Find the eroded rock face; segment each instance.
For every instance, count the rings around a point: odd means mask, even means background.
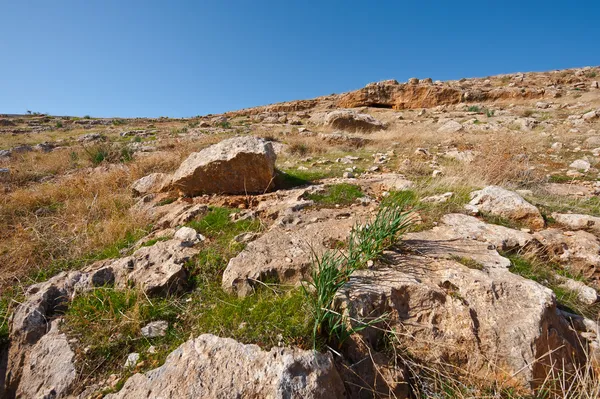
[[[400,84],[395,81],[385,81],[368,85],[361,89],[341,95],[337,103],[338,106],[346,108],[362,107],[363,106],[402,109],[428,108],[440,105],[456,104],[461,102],[462,94],[460,90],[448,87],[416,84]]]
[[[210,194],[231,194],[262,193],[268,190],[273,184],[276,155],[270,142],[256,137],[243,136],[224,140],[197,153],[193,153],[184,161],[173,175],[170,184],[164,189],[175,189],[187,195]]]
[[[533,229],[540,229],[544,227],[544,220],[539,210],[533,205],[524,200],[521,196],[514,192],[510,191],[498,186],[488,186],[481,190],[471,193],[471,200],[470,205],[475,206],[480,211],[505,218],[520,223],[522,223]]]
[[[385,125],[380,121],[368,114],[358,113],[351,110],[336,110],[327,114],[324,119],[324,124],[335,129],[353,132],[367,132],[384,129]]]
[[[552,291],[534,282],[513,274],[504,269],[474,270],[451,260],[434,260],[425,256],[388,256],[389,266],[376,270],[357,271],[339,295],[338,300],[353,318],[375,317],[386,312],[390,314],[387,323],[396,333],[401,343],[413,357],[426,364],[433,362],[451,362],[477,375],[494,375],[513,379],[527,387],[533,387],[542,382],[549,371],[550,359],[545,355],[552,349],[556,358],[565,359],[567,370],[573,366],[572,354],[579,360],[583,358],[577,339],[564,318],[559,315]],[[364,330],[364,338],[374,346],[379,338],[380,332]]]
[[[31,350],[28,358],[23,367],[23,372],[17,393],[17,397],[24,398],[65,398],[77,375],[74,361],[75,355],[69,345],[67,337],[59,331],[60,319],[53,321],[49,332],[41,338]]]
[[[136,374],[129,379],[118,393],[106,396],[107,399],[132,398],[273,398],[345,398],[344,386],[335,368],[330,354],[321,354],[317,352],[283,348],[274,348],[267,352],[254,345],[245,345],[228,338],[220,338],[213,335],[206,334],[186,342],[168,356],[163,366],[143,374]]]

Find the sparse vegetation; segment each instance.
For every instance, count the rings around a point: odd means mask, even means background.
[[[576,277],[569,274],[568,272],[558,265],[542,261],[531,256],[524,256],[516,254],[505,253],[504,255],[510,259],[512,265],[510,269],[512,272],[528,279],[535,281],[552,289],[556,296],[559,306],[573,313],[595,320],[600,312],[600,304],[586,305],[579,300],[577,293],[566,288],[560,285],[557,275],[575,279]]]
[[[344,183],[327,186],[325,187],[322,192],[318,192],[306,195],[306,198],[315,202],[315,205],[319,207],[325,207],[346,206],[352,204],[359,198],[364,196],[359,186]]]

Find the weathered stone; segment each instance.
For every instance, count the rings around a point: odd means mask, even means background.
[[[592,305],[599,301],[598,292],[594,288],[590,287],[583,283],[583,282],[567,278],[557,276],[560,282],[560,286],[576,293],[578,300],[587,305]]]
[[[140,354],[136,352],[134,352],[129,354],[125,362],[123,368],[128,369],[134,368],[137,364],[139,360],[140,356]]]
[[[440,133],[454,133],[459,131],[463,129],[463,125],[458,122],[453,120],[450,120],[442,125],[437,131]]]
[[[204,240],[204,237],[196,232],[193,228],[187,227],[184,226],[177,230],[173,238],[181,241],[181,245],[190,247],[193,246],[202,240]]]
[[[592,110],[594,111],[590,111],[582,115],[582,119],[586,121],[590,122],[598,118],[599,118],[599,114],[597,110]]]
[[[471,193],[471,200],[470,205],[476,206],[480,211],[505,218],[520,223],[522,223],[533,229],[540,229],[544,227],[544,220],[539,210],[533,205],[529,203],[516,193],[502,188],[498,186],[488,186],[483,189]]]
[[[556,213],[552,213],[552,218],[558,223],[566,227],[570,230],[584,230],[592,232],[596,234],[600,234],[600,217],[598,217],[582,214],[563,214],[554,212]]]
[[[335,368],[331,355],[316,352],[282,348],[274,348],[267,352],[254,345],[245,345],[228,338],[222,338],[206,334],[183,344],[168,356],[163,366],[143,374],[136,374],[129,379],[118,393],[106,395],[106,399],[135,398],[297,398],[323,398],[332,399],[345,397],[344,386]]]
[[[142,195],[150,193],[160,192],[163,186],[168,180],[168,176],[162,173],[153,173],[139,179],[132,183],[132,188],[133,192],[137,195]]]
[[[148,338],[152,338],[165,336],[169,325],[168,321],[161,320],[157,320],[159,321],[154,321],[147,324],[146,326],[142,327],[141,332],[144,337]]]
[[[583,159],[579,159],[574,161],[568,166],[571,168],[581,171],[586,172],[590,169],[591,165],[590,164],[587,160]]]
[[[356,215],[340,217],[336,217],[344,212],[324,209],[303,214],[296,225],[292,225],[289,229],[281,225],[277,225],[247,246],[240,254],[230,260],[226,269],[223,274],[222,286],[225,290],[236,293],[241,296],[249,295],[258,281],[277,280],[282,283],[289,284],[299,284],[302,279],[309,275],[313,254],[321,254],[326,248],[336,248],[337,244],[346,240],[350,230],[357,219]]]
[[[532,236],[541,243],[546,254],[551,260],[562,263],[575,272],[582,273],[587,277],[596,279],[600,279],[600,242],[596,236],[588,232],[582,230],[571,232],[564,232],[558,229],[551,228],[537,232]]]
[[[385,128],[384,124],[369,114],[357,113],[351,110],[337,110],[329,113],[325,116],[324,121],[325,125],[337,129],[353,132],[368,132],[376,130],[381,130]]]
[[[65,398],[77,375],[75,365],[75,355],[70,346],[65,334],[60,333],[59,328],[60,318],[51,323],[50,331],[41,338],[32,348],[23,367],[22,375],[16,396],[22,398]]]
[[[230,194],[263,193],[272,187],[274,176],[274,167],[276,156],[271,143],[263,139],[245,136],[224,140],[199,152],[190,155],[173,175],[171,182],[165,189],[172,188],[180,191],[187,195],[194,195],[211,193]]]
[[[50,329],[48,323],[57,312],[64,308],[64,304],[70,299],[76,285],[82,276],[81,272],[73,272],[67,273],[63,272],[47,281],[31,286],[26,293],[27,297],[15,310],[11,319],[10,338],[5,386],[8,398],[14,396],[19,386],[23,373],[24,365],[28,364],[31,349]]]

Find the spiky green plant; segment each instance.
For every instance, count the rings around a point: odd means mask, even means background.
[[[351,320],[355,323],[349,323],[348,317],[336,309],[335,302],[335,297],[337,293],[349,280],[354,271],[365,266],[369,260],[378,259],[386,249],[395,244],[399,237],[411,224],[411,213],[404,210],[402,205],[390,206],[385,206],[380,209],[374,220],[362,226],[358,224],[354,226],[349,236],[346,255],[339,251],[326,251],[320,256],[315,254],[313,260],[313,269],[310,280],[302,285],[314,318],[313,333],[313,346],[315,350],[323,341],[328,344],[336,342],[340,346],[350,335],[385,320],[386,315],[368,320]]]

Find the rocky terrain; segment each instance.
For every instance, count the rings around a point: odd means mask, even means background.
[[[600,398],[600,66],[539,73],[520,73],[444,82],[414,78],[404,83],[388,80],[346,93],[185,119],[62,117],[39,114],[0,116],[0,398]]]

